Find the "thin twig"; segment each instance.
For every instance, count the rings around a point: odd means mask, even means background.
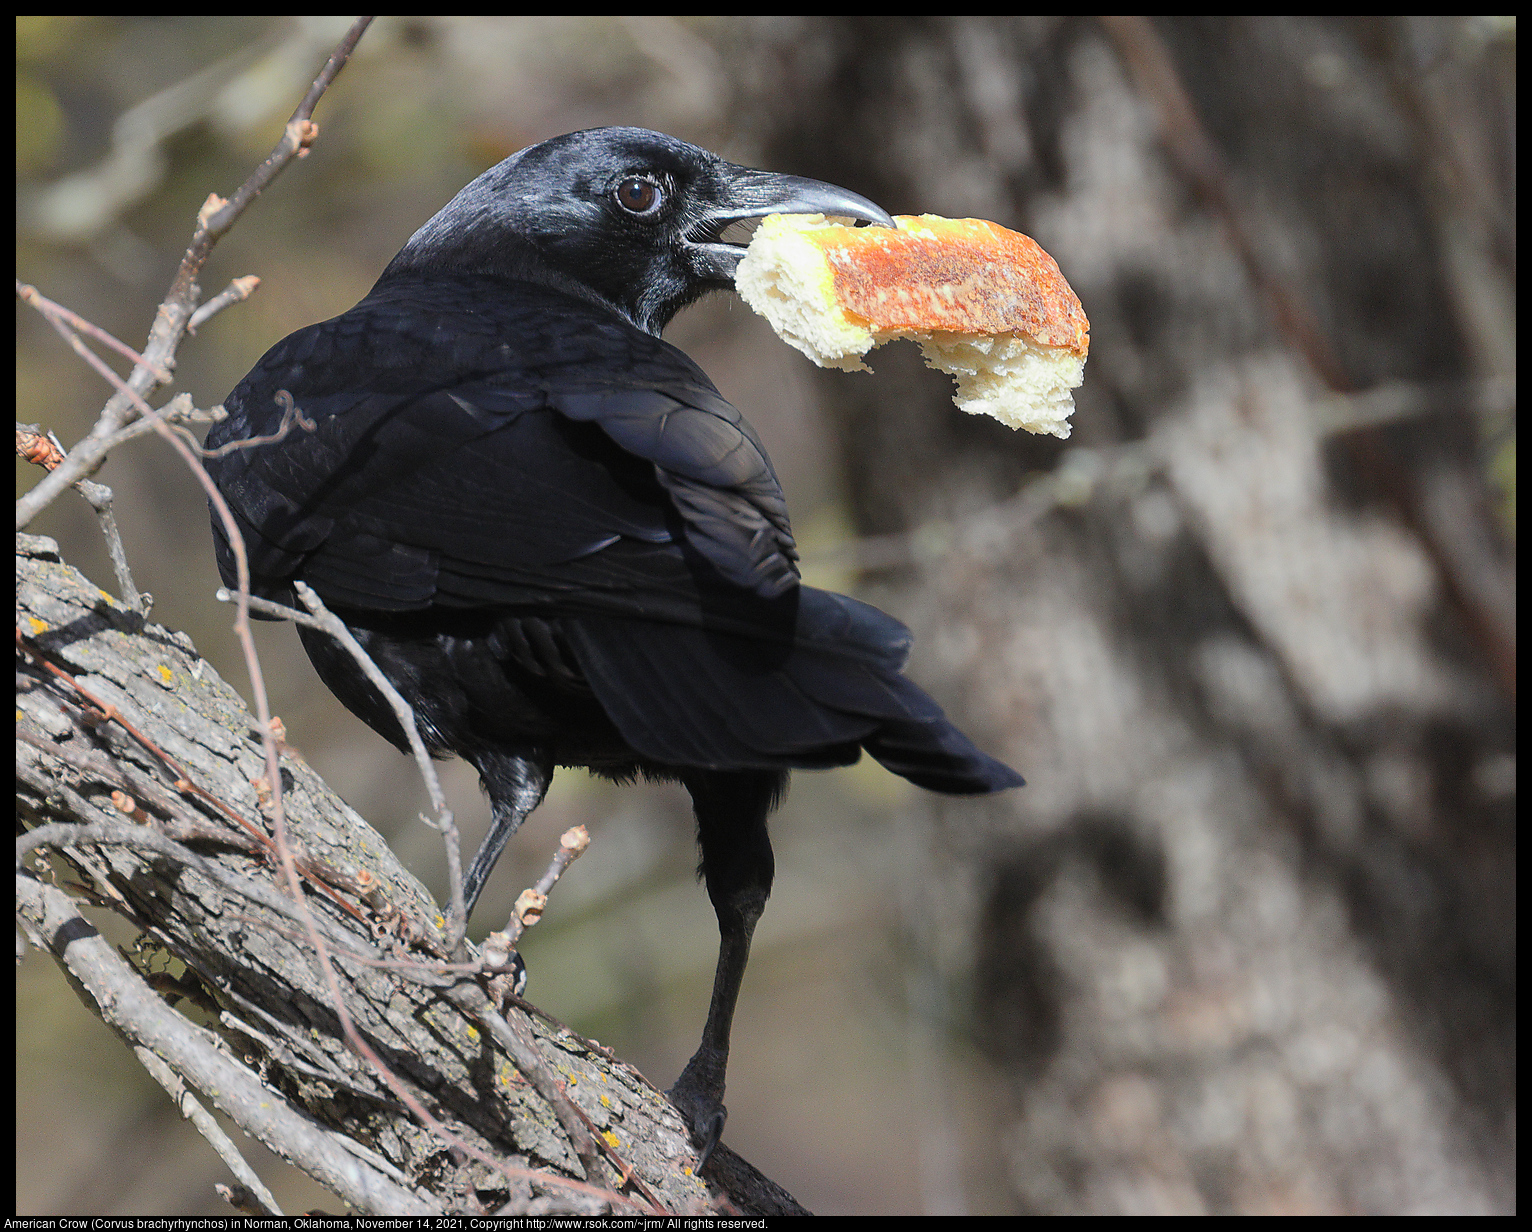
[[[445,947],[450,954],[456,951],[466,931],[466,914],[459,837],[454,815],[448,805],[433,764],[420,736],[413,710],[371,659],[342,621],[327,609],[314,590],[298,580],[293,585],[300,599],[315,617],[322,621],[324,630],[348,651],[387,700],[409,743],[437,814],[434,826],[442,833],[448,867],[449,885],[448,934]]]
[[[514,947],[525,929],[537,923],[546,907],[549,895],[557,882],[572,862],[587,850],[590,844],[590,834],[582,824],[566,830],[560,838],[560,845],[544,874],[534,886],[522,892],[517,898],[512,915],[505,929],[490,935],[482,948],[488,953],[491,947],[509,949]]]
[[[234,452],[280,442],[296,427],[310,433],[316,432],[317,424],[312,420],[308,419],[296,405],[290,393],[284,389],[279,389],[273,399],[282,407],[283,413],[277,431],[269,435],[252,437],[232,441],[211,450],[192,442],[201,458],[218,458]]]
[[[192,444],[201,445],[183,426],[187,422],[207,423],[220,421],[223,416],[221,406],[205,411],[196,409],[190,394],[184,392],[175,395],[158,410],[159,420],[170,426]],[[104,445],[105,452],[110,453],[120,445],[158,430],[155,421],[141,417],[107,439]]]
[[[110,487],[82,477],[74,485],[96,514],[107,545],[109,557],[125,604],[146,619],[152,605],[152,596],[138,590],[134,582],[112,508],[113,495]],[[34,425],[17,425],[17,451],[19,456],[50,471],[55,470],[67,460],[67,454],[51,431],[45,438]]]
[[[207,1093],[216,1106],[250,1134],[360,1210],[398,1215],[443,1213],[436,1198],[396,1184],[338,1144],[342,1136],[294,1109],[204,1033],[185,1030],[185,1018],[165,1004],[80,912],[77,905],[64,891],[19,872],[15,882],[18,917],[34,944],[54,955],[97,1005],[105,1022],[132,1042],[152,1048],[192,1086]]]
[[[382,672],[343,622],[327,609],[316,593],[302,581],[293,584],[299,597],[309,609],[308,614],[255,596],[248,598],[252,608],[265,614],[288,618],[325,632],[347,651],[389,704],[409,744],[437,815],[433,827],[442,833],[447,856],[450,894],[448,936],[445,948],[452,954],[464,935],[466,921],[463,895],[461,856],[454,814],[448,805],[432,760],[420,736],[413,709]],[[220,589],[216,596],[223,602],[232,597],[227,590]]]
[[[494,988],[510,975],[503,975],[491,980],[489,991],[477,984],[461,984],[449,990],[447,996],[487,1027],[492,1037],[510,1054],[518,1069],[551,1106],[592,1179],[597,1175],[595,1161],[599,1152],[617,1158],[608,1144],[601,1140],[583,1111],[571,1101],[537,1048],[527,1020],[509,1021],[490,997],[496,992],[503,1003],[506,990]],[[547,904],[548,895],[566,868],[588,848],[591,839],[584,826],[572,827],[561,836],[560,847],[538,884],[518,896],[515,912],[506,930],[491,934],[481,951],[487,965],[498,970],[508,968],[513,947],[525,928],[537,922]],[[631,1168],[618,1159],[621,1184],[633,1179]],[[659,1210],[654,1194],[638,1183],[646,1199]]]
[[[345,64],[374,18],[365,16],[357,19],[337,46],[285,127],[283,137],[271,154],[240,187],[233,197],[209,210],[216,197],[210,197],[199,217],[200,226],[178,276],[178,284],[183,275],[189,284],[211,248],[230,228],[247,207],[293,159],[306,157],[310,146],[318,134],[318,126],[312,123],[311,117],[318,102]]]
[[[198,328],[214,315],[233,304],[244,301],[257,289],[261,281],[258,276],[248,275],[232,280],[229,286],[217,296],[205,302],[196,310],[188,321],[185,332],[190,335],[195,335]]]
[[[153,1051],[142,1045],[134,1045],[134,1051],[146,1071],[164,1088],[179,1112],[209,1144],[248,1194],[243,1208],[245,1213],[280,1217],[283,1213],[274,1197],[212,1116],[186,1087],[184,1080]]]
[[[17,629],[16,638],[17,646],[45,670],[68,685],[93,708],[99,712],[100,720],[116,722],[146,750],[156,757],[173,775],[176,790],[203,800],[234,822],[268,855],[281,856],[280,839],[268,835],[225,802],[193,781],[181,765],[129,720],[113,705],[104,701],[76,681],[72,675],[49,660],[43,651],[30,643]],[[367,893],[367,888],[325,862],[305,853],[300,862],[300,871],[313,885],[339,908],[359,921],[363,919],[361,912],[336,894],[330,886],[337,886],[359,897]],[[276,778],[280,789],[280,773]]]
[[[138,590],[132,578],[120,532],[113,511],[113,492],[109,487],[93,480],[83,478],[74,485],[96,515],[106,543],[109,556],[125,605],[145,619],[149,616],[153,603],[153,595]]]
[[[290,120],[276,149],[227,202],[213,195],[199,213],[197,229],[179,267],[168,294],[158,309],[143,358],[116,395],[108,401],[94,428],[73,448],[69,463],[50,474],[17,502],[17,529],[25,529],[32,519],[78,478],[91,474],[105,456],[107,442],[131,420],[133,411],[141,406],[141,397],[162,382],[158,374],[174,367],[174,354],[197,305],[196,278],[214,246],[250,203],[291,161],[305,153],[319,131],[310,118],[317,103],[347,60],[373,18],[360,17],[341,41]]]
[[[53,323],[65,322],[74,330],[88,334],[135,363],[150,369],[159,381],[165,383],[173,379],[168,369],[148,359],[107,331],[43,295],[33,286],[16,279],[16,289],[18,297],[43,313]]]

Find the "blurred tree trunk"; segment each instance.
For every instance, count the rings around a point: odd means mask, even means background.
[[[1515,1197],[1514,598],[1508,535],[1487,477],[1514,416],[1514,41],[1478,19],[1180,19],[1151,26],[1079,18],[763,19],[746,26],[733,65],[761,161],[863,191],[892,211],[984,216],[1032,234],[1054,255],[1091,315],[1093,345],[1070,442],[1025,437],[952,408],[948,378],[923,370],[911,346],[877,352],[873,378],[826,374],[819,390],[837,425],[871,596],[915,627],[913,670],[983,745],[1023,771],[1030,786],[985,804],[925,799],[938,857],[923,959],[933,980],[970,982],[974,1028],[1010,1080],[994,1141],[1007,1143],[1006,1183],[1018,1208],[1039,1213],[1512,1211]],[[1197,116],[1222,160],[1197,164]]]

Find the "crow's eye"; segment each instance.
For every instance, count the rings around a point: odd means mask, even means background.
[[[650,179],[635,177],[630,177],[620,182],[615,193],[618,204],[627,212],[640,216],[650,215],[657,211],[664,199],[664,194],[660,185]]]

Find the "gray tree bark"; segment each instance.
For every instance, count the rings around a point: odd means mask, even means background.
[[[438,907],[377,834],[289,748],[280,758],[287,828],[301,864],[317,874],[305,884],[305,899],[332,954],[341,1002],[360,1036],[463,1149],[426,1127],[343,1035],[335,998],[263,839],[269,819],[262,744],[245,704],[181,635],[146,622],[60,560],[51,540],[18,535],[18,831],[34,844],[17,869],[17,917],[30,942],[52,954],[85,1004],[133,1047],[149,1052],[248,1134],[328,1187],[356,1211],[396,1214],[637,1210],[791,1213],[801,1209],[785,1192],[721,1146],[703,1180],[680,1116],[642,1076],[595,1043],[511,1005],[504,1014],[513,1034],[536,1047],[544,1073],[530,1076],[490,1034],[499,1022],[477,980],[435,973],[445,922]],[[607,1150],[592,1176],[567,1128],[536,1086],[551,1077]],[[140,934],[130,951],[111,947],[83,909],[87,905],[113,912]]]

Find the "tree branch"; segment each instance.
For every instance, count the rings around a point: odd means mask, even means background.
[[[27,830],[18,859],[18,908],[29,936],[55,956],[90,1007],[133,1044],[149,1048],[236,1123],[362,1210],[381,1212],[471,1211],[512,1201],[519,1183],[538,1210],[788,1211],[796,1205],[736,1157],[716,1154],[731,1180],[720,1190],[701,1181],[685,1125],[660,1092],[600,1048],[511,1004],[498,1012],[471,973],[439,959],[445,921],[435,903],[375,832],[284,745],[280,760],[294,855],[332,867],[353,890],[334,899],[300,891],[330,953],[333,983],[318,970],[307,930],[289,925],[300,914],[265,848],[228,816],[262,819],[265,756],[253,716],[181,636],[142,622],[62,562],[49,541],[22,536],[18,556],[18,626],[59,671],[46,671],[31,654],[18,655],[18,806]],[[39,878],[37,862],[44,851],[68,862],[99,904],[118,913],[188,970],[175,989],[213,1008],[216,1036],[170,1007],[98,937],[74,900]],[[617,1193],[590,1183],[601,1153],[612,1155]],[[378,1158],[371,1164],[348,1149],[360,1136]],[[355,1041],[387,1068],[389,1077],[361,1060]],[[236,1059],[255,1053],[260,1073]]]
[[[213,248],[253,200],[293,159],[304,156],[319,130],[310,118],[318,101],[343,66],[373,18],[359,18],[339,44],[288,123],[276,149],[227,201],[212,194],[199,213],[196,229],[166,298],[158,309],[141,361],[107,404],[90,433],[75,446],[67,460],[17,502],[17,530],[24,529],[41,510],[78,479],[90,475],[105,458],[111,439],[143,408],[142,399],[163,382],[163,375],[173,370],[175,352],[197,308],[198,288],[195,280]]]

